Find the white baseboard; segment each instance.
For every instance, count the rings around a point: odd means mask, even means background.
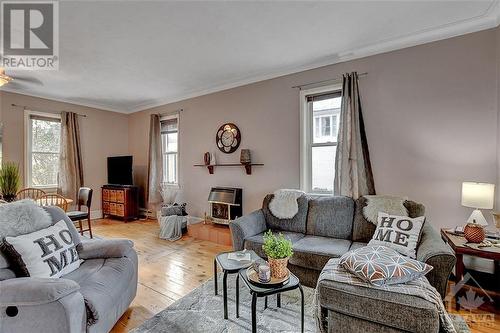
[[[200,217],[188,215],[187,217],[188,221],[188,224],[196,224],[201,222],[205,219]]]
[[[93,210],[90,212],[90,216],[91,220],[100,219],[103,217],[102,210]]]

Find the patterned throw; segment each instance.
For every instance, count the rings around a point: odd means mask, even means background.
[[[425,263],[402,256],[395,250],[382,246],[366,246],[346,253],[340,259],[340,265],[347,270],[363,280],[373,285],[377,286],[404,283],[426,275],[433,267]]]
[[[373,285],[360,279],[340,266],[340,259],[336,258],[330,260],[322,271],[318,280],[318,284],[323,280],[330,280],[342,283],[368,288],[373,288],[391,292],[413,296],[421,298],[435,304],[439,314],[440,322],[440,333],[457,333],[449,316],[439,294],[435,288],[431,286],[425,277],[421,277],[403,284],[378,286]],[[318,331],[322,333],[326,333],[326,327],[327,320],[321,310],[321,306],[319,300],[319,295],[316,287],[316,294],[314,299],[316,308],[316,323]]]

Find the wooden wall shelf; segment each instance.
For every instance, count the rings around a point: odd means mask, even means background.
[[[200,164],[196,164],[193,166],[200,167],[206,167],[211,175],[212,173],[213,175],[215,167],[244,167],[247,175],[251,175],[252,173],[252,166],[263,166],[264,164],[259,163],[241,164],[233,163],[235,164],[228,163],[230,164],[216,164],[210,165]]]

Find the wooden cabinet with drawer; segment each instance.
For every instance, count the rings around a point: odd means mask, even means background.
[[[138,218],[138,188],[134,186],[106,185],[102,187],[102,208],[104,217],[114,217],[123,219],[125,221]]]

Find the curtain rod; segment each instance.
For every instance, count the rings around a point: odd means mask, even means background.
[[[11,106],[15,107],[19,107],[24,109],[22,110],[27,110],[38,111],[50,113],[53,113],[55,112],[49,111],[38,110],[37,108],[32,108],[28,106],[20,105],[19,105],[12,103]],[[87,115],[83,114],[78,114],[77,112],[77,115],[83,117],[87,117]],[[54,113],[58,113],[63,112],[61,111],[57,112],[57,111]]]
[[[159,116],[169,116],[183,111],[183,109],[181,108],[173,111],[162,113],[158,113]]]
[[[297,88],[301,89],[301,88],[313,85],[317,85],[318,84],[331,82],[332,83],[336,82],[340,82],[342,81],[342,77],[338,77],[336,78],[325,80],[314,82],[307,83],[299,85],[294,86],[291,88]],[[358,74],[358,77],[363,77],[369,74],[367,72],[363,72],[363,73]]]

